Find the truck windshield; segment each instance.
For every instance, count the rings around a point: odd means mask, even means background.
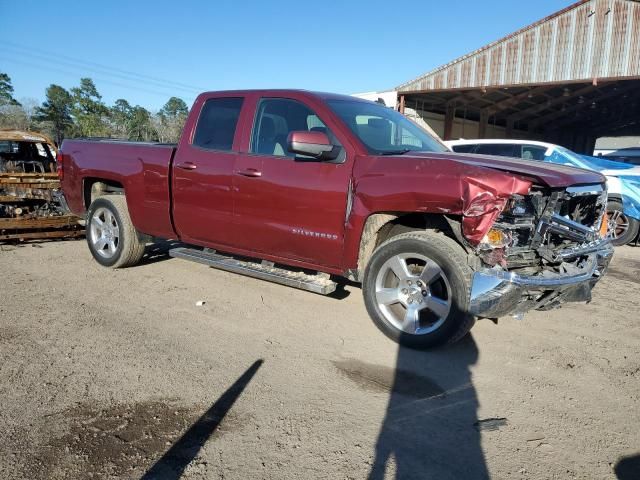
[[[329,100],[328,103],[331,108],[346,124],[372,154],[390,155],[403,154],[411,151],[430,152],[447,152],[448,150],[440,141],[398,112],[382,105],[363,101],[335,100]]]

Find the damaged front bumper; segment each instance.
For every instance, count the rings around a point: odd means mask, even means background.
[[[566,302],[587,302],[591,300],[591,290],[606,270],[613,254],[613,248],[606,238],[581,253],[586,256],[586,260],[570,274],[559,274],[551,276],[539,275],[522,275],[497,268],[479,270],[474,273],[470,301],[470,312],[478,317],[497,318],[508,315],[520,315],[530,310],[547,310],[555,308]]]

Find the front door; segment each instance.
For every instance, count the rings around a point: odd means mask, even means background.
[[[247,250],[271,254],[282,258],[299,260],[318,265],[339,266],[341,261],[350,170],[344,149],[336,161],[329,162],[300,157],[287,151],[287,136],[292,131],[324,131],[335,144],[340,143],[327,126],[311,108],[298,100],[279,98],[262,98],[257,105],[248,152],[240,155],[234,173],[234,216],[236,224],[236,243]]]
[[[221,97],[207,99],[203,104],[194,106],[201,109],[192,139],[182,139],[173,162],[173,216],[175,228],[181,240],[201,245],[214,244],[231,245],[233,235],[233,211],[232,174],[238,154],[235,147],[237,126],[244,98],[238,97]],[[188,125],[184,131],[190,131]]]

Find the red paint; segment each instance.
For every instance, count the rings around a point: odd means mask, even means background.
[[[339,96],[291,90],[267,90],[206,93],[196,99],[178,147],[125,142],[66,140],[61,147],[65,172],[62,184],[71,210],[80,216],[86,211],[84,183],[99,179],[123,185],[134,226],[142,232],[161,238],[177,238],[185,242],[338,274],[357,267],[361,235],[366,219],[374,213],[427,213],[460,216],[464,235],[470,243],[477,244],[492,225],[507,198],[514,193],[526,194],[532,183],[556,188],[579,184],[602,183],[605,179],[597,173],[539,163],[533,164],[508,159],[447,153],[417,153],[394,156],[372,156],[327,105],[325,100]],[[303,103],[317,114],[345,148],[344,163],[317,162],[249,153],[250,140],[257,103],[263,97],[289,98]],[[192,136],[201,107],[208,98],[245,97],[231,152],[204,150],[192,145]],[[305,141],[319,140],[319,135],[308,132]],[[352,208],[347,216],[347,207],[351,184]]]
[[[326,145],[330,145],[327,135],[321,132],[311,131],[308,132],[301,131],[297,132],[291,132],[288,138],[288,142],[295,142],[311,144]]]

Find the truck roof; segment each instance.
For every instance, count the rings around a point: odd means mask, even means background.
[[[348,95],[325,92],[312,91],[301,89],[244,89],[242,90],[233,90],[211,91],[203,92],[202,95],[229,94],[236,94],[240,95],[255,94],[266,96],[271,96],[286,95],[294,93],[297,94],[302,94],[306,96],[319,98],[323,100],[344,100],[357,101],[367,103],[374,103],[368,100]]]

